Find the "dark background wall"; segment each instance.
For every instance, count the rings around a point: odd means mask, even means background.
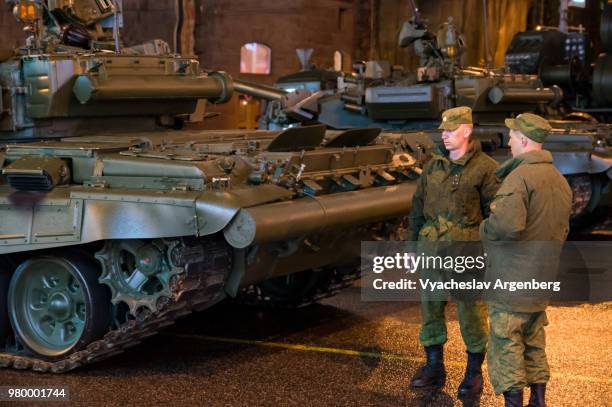
[[[150,39],[157,38],[165,40],[173,48],[175,32],[176,12],[176,0],[123,0],[124,29],[122,35],[123,41],[128,45],[134,45]]]
[[[2,38],[2,47],[15,48],[23,43],[26,37],[25,33],[23,31],[23,24],[18,23],[7,5],[3,1],[0,5],[0,38]]]

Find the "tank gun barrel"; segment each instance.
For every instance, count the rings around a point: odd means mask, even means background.
[[[233,81],[233,87],[235,91],[240,93],[269,101],[281,101],[283,97],[287,95],[288,92],[271,86],[253,83],[251,82],[235,79]]]
[[[234,90],[240,93],[271,102],[279,105],[285,114],[298,121],[311,120],[315,117],[315,113],[318,109],[317,102],[325,93],[321,91],[313,93],[301,88],[290,92],[285,90],[266,85],[253,83],[240,80],[234,80],[233,86]]]
[[[488,96],[490,100],[493,104],[510,103],[535,103],[544,102],[553,104],[559,102],[563,96],[562,90],[557,86],[553,86],[549,88],[524,88],[502,87],[497,86],[490,89]]]

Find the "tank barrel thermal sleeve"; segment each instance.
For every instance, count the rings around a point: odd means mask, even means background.
[[[294,237],[305,236],[322,231],[327,228],[339,228],[375,222],[407,215],[411,208],[412,197],[416,189],[416,182],[408,182],[397,185],[372,188],[356,191],[326,195],[319,197],[308,197],[282,202],[242,209],[224,230],[225,237],[229,244],[236,248],[245,248],[252,244],[279,241]]]

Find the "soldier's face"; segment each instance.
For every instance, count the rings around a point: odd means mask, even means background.
[[[458,150],[466,147],[469,142],[469,137],[472,130],[471,126],[461,124],[456,130],[452,131],[448,130],[444,130],[442,134],[442,140],[446,149],[449,151]]]

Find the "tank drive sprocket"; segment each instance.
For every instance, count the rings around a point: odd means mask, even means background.
[[[178,285],[185,274],[184,268],[173,264],[170,254],[176,243],[159,239],[154,241],[132,240],[115,240],[107,241],[102,249],[95,254],[102,267],[102,272],[98,281],[110,288],[112,296],[111,300],[114,305],[126,304],[132,317],[144,309],[154,313],[173,296],[172,286]]]

